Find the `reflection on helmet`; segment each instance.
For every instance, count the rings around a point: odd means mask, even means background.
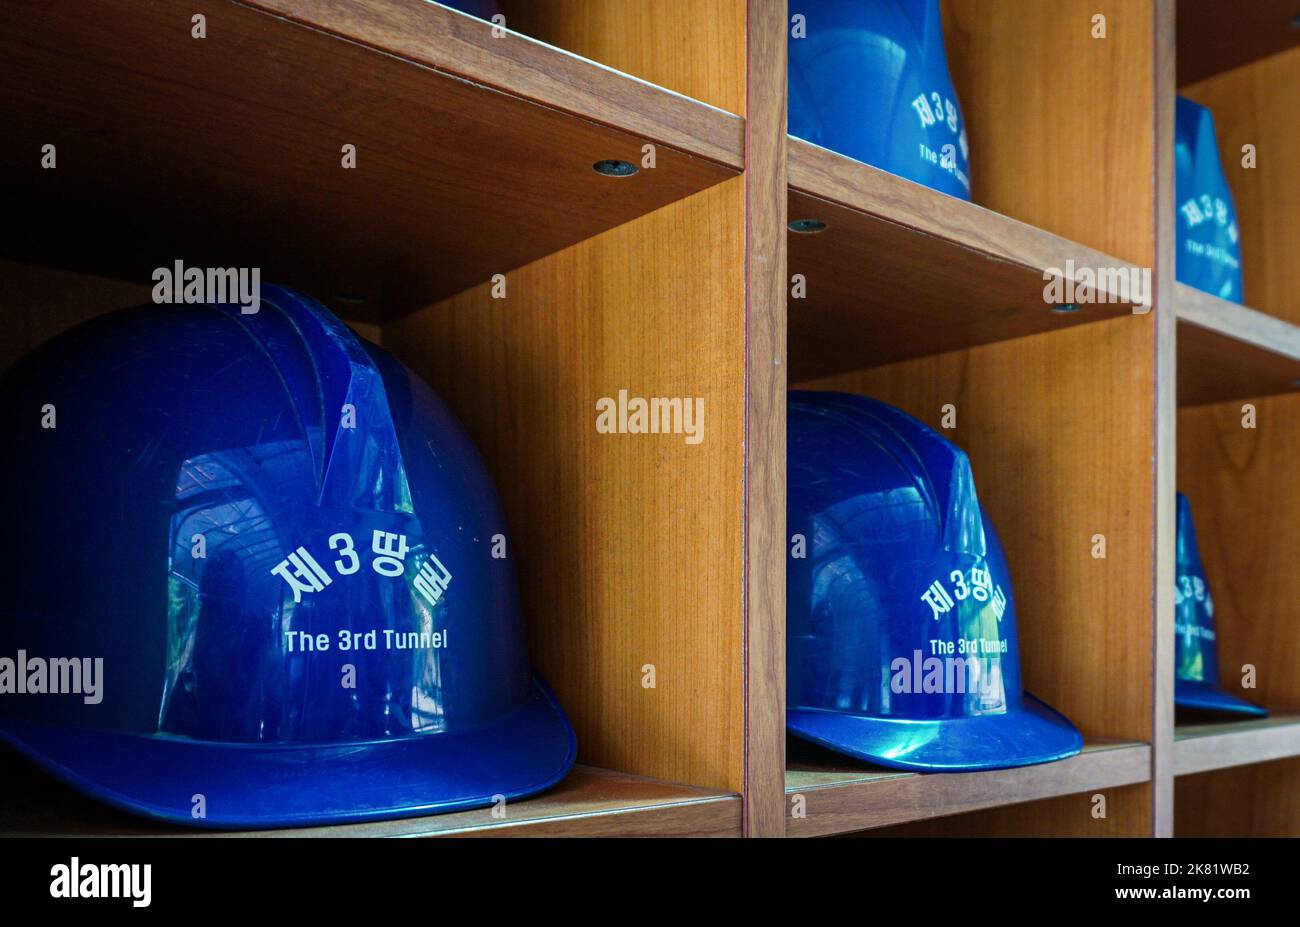
[[[789,131],[792,135],[957,197],[970,200],[969,145],[959,101],[948,72],[938,0],[791,0],[789,11],[794,22],[789,43]]]
[[[500,9],[497,0],[440,0],[442,4],[467,14],[486,20],[491,20],[493,16],[499,13]]]
[[[5,583],[0,604],[0,654],[104,659],[103,700],[95,705],[67,694],[7,699],[0,706],[0,735],[66,781],[105,801],[151,816],[209,825],[266,826],[354,820],[464,808],[538,791],[558,781],[574,761],[573,733],[546,686],[531,677],[511,562],[491,556],[492,537],[506,533],[505,519],[479,456],[446,408],[419,380],[376,347],[364,344],[322,306],[282,288],[264,286],[260,312],[247,315],[233,306],[143,307],[99,318],[58,337],[3,376],[4,426],[31,438],[4,459],[0,491],[17,528],[0,542]],[[40,429],[40,409],[57,408],[57,428]],[[195,793],[206,796],[206,816],[195,820],[190,803]]]
[[[1220,685],[1214,603],[1202,564],[1189,502],[1183,494],[1177,493],[1177,531],[1175,609],[1176,648],[1175,653],[1175,704],[1183,708],[1260,716],[1267,716],[1267,710],[1225,691]]]
[[[1234,201],[1220,162],[1213,117],[1209,110],[1180,96],[1176,104],[1176,134],[1175,141],[1177,218],[1176,229],[1176,277],[1181,282],[1233,302],[1243,302],[1240,241]]]
[[[980,507],[968,457],[952,443],[900,411],[865,397],[838,393],[791,392],[789,399],[788,528],[807,545],[790,559],[788,570],[788,721],[792,733],[871,761],[913,769],[973,769],[1020,765],[1065,757],[1081,749],[1079,734],[1066,719],[1021,693],[1015,608],[1010,575],[998,535]]]

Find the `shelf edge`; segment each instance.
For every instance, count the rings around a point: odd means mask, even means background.
[[[1182,283],[1176,283],[1175,288],[1175,309],[1178,320],[1289,359],[1300,361],[1300,327],[1273,315],[1219,298]]]
[[[870,829],[1097,790],[1126,786],[1151,781],[1151,747],[1143,742],[1118,745],[1090,745],[1078,756],[1048,764],[974,773],[906,774],[802,789],[787,787],[787,795],[805,794],[806,818],[787,817],[787,836],[821,836]]]
[[[364,4],[345,4],[327,0],[231,0],[237,4],[287,22],[326,33],[384,54],[630,133],[739,170],[744,167],[744,118],[504,28],[497,39],[491,23],[425,0],[369,0]],[[594,73],[605,75],[599,83],[592,81]],[[428,36],[442,39],[431,43]]]
[[[1215,730],[1209,731],[1199,727],[1196,731],[1177,734],[1174,748],[1175,775],[1188,775],[1300,756],[1300,716],[1286,716],[1265,721],[1207,726]]]
[[[1112,268],[1125,272],[1141,269],[1100,251],[978,205],[950,196],[793,136],[789,137],[789,190],[841,206],[934,238],[940,238],[989,258],[1041,274],[1050,269],[1060,271],[1056,276],[1065,281],[1065,263],[1071,259],[1077,268]],[[1123,303],[1119,293],[1099,285],[1096,291]],[[1149,304],[1138,304],[1133,311],[1149,312]]]

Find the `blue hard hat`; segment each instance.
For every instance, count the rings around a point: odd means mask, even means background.
[[[1178,493],[1175,604],[1175,705],[1186,708],[1261,716],[1269,714],[1266,709],[1231,694],[1221,688],[1219,670],[1213,600],[1201,561],[1189,502],[1182,493]]]
[[[796,539],[788,567],[787,655],[787,727],[798,736],[854,757],[896,768],[926,771],[962,771],[1020,766],[1068,757],[1082,750],[1082,737],[1068,719],[1021,690],[1016,614],[1010,574],[998,535],[980,506],[968,457],[961,449],[911,416],[880,402],[850,393],[795,391],[788,396],[788,529]]]
[[[56,337],[0,377],[3,425],[12,442],[0,462],[0,504],[9,522],[0,542],[0,656],[53,673],[54,660],[103,660],[97,695],[24,693],[0,696],[0,737],[69,785],[112,805],[153,818],[216,827],[299,826],[436,813],[518,798],[551,787],[575,762],[575,734],[552,694],[530,671],[512,561],[497,555],[507,528],[494,488],[474,447],[447,409],[418,378],[378,348],[363,342],[321,305],[283,288],[266,286],[255,315],[227,305],[145,306],[100,317]]]
[[[1182,97],[1177,97],[1175,145],[1177,214],[1176,229],[1176,276],[1178,281],[1230,301],[1241,303],[1243,299],[1240,240],[1234,201],[1221,165],[1213,117],[1208,109]]]
[[[444,5],[465,13],[485,20],[489,20],[500,11],[499,3],[495,0],[438,0]]]
[[[970,200],[968,142],[960,105],[948,71],[938,0],[792,0],[788,11],[792,17],[802,15],[806,35],[798,35],[799,23],[792,27],[789,42],[788,128],[792,135],[956,197]]]

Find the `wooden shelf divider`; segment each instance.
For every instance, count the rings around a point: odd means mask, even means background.
[[[1098,301],[1078,303],[1076,312],[1060,312],[1043,297],[1049,278],[1084,280],[1079,271],[1118,270],[1126,274],[1139,270],[1129,263],[983,207],[947,195],[799,139],[789,139],[789,219],[825,222],[824,231],[789,233],[789,272],[806,278],[807,296],[789,300],[789,330],[792,382],[1011,339],[1133,313],[1136,300],[1125,299],[1111,277],[1099,289]]]
[[[1042,799],[1142,783],[1150,780],[1151,752],[1147,744],[1105,741],[1088,743],[1081,754],[1062,761],[1010,769],[981,772],[921,774],[860,765],[840,764],[791,769],[786,774],[787,809],[794,795],[803,795],[805,817],[787,817],[786,836],[824,836],[916,821]]]
[[[1224,300],[1179,282],[1175,288],[1175,304],[1178,321],[1178,402],[1180,406],[1202,405],[1239,398],[1292,392],[1300,383],[1300,327],[1281,318]]]
[[[1300,756],[1300,714],[1291,713],[1258,719],[1180,726],[1175,730],[1175,775],[1186,775]]]

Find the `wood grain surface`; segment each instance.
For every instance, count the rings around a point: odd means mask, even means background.
[[[745,475],[745,628],[746,706],[745,783],[746,835],[783,836],[785,831],[783,789],[785,765],[786,487],[787,303],[786,214],[786,106],[787,5],[785,0],[749,0],[749,74],[746,155],[745,380],[746,384]]]
[[[1088,744],[1080,755],[1058,762],[987,772],[918,774],[853,765],[851,761],[826,767],[790,770],[786,777],[786,801],[792,810],[801,797],[801,815],[787,818],[787,836],[823,836],[946,816],[1065,795],[1097,792],[1147,781],[1150,775],[1150,748],[1144,744]],[[1082,821],[1087,818],[1087,805],[1080,802],[1077,809]]]
[[[1190,500],[1205,575],[1214,599],[1221,684],[1230,691],[1266,706],[1281,718],[1300,707],[1300,625],[1295,604],[1300,600],[1300,577],[1295,570],[1293,552],[1300,543],[1300,500],[1293,491],[1295,462],[1300,458],[1300,394],[1247,399],[1179,410],[1178,487]],[[1300,765],[1291,760],[1177,778],[1175,826],[1179,835],[1300,835]],[[1265,725],[1253,732],[1246,722],[1208,738],[1208,743],[1181,741],[1175,746],[1179,770],[1252,761],[1295,748],[1294,731]],[[1258,688],[1242,689],[1245,667],[1254,667]],[[1255,428],[1243,428],[1243,405],[1254,406]]]
[[[1294,0],[1251,0],[1247,3],[1226,3],[1221,0],[1177,0],[1177,33],[1178,84],[1189,84],[1297,46],[1300,42],[1300,31],[1291,24],[1298,11]]]
[[[1240,237],[1245,304],[1300,325],[1300,224],[1300,173],[1296,168],[1300,136],[1300,48],[1293,49],[1179,89],[1182,94],[1209,108],[1213,112],[1224,174],[1235,200]],[[1256,146],[1257,167],[1243,167],[1242,147],[1247,144]]]
[[[1174,605],[1176,517],[1178,329],[1175,260],[1176,251],[1174,150],[1175,0],[1156,0],[1153,9],[1152,103],[1155,113],[1156,142],[1153,148],[1156,310],[1154,314],[1155,416],[1155,440],[1153,458],[1154,496],[1152,653],[1152,775],[1151,779],[1152,835],[1170,837],[1174,828],[1174,707],[1173,703],[1174,651]]]
[[[1093,39],[1090,18],[1099,10],[1094,0],[945,0],[944,32],[951,75],[967,120],[974,200],[983,206],[1139,266],[1152,266],[1152,171],[1155,136],[1152,78],[1154,19],[1151,0],[1107,4],[1107,38]]]
[[[1209,107],[1214,115],[1224,173],[1236,201],[1247,309],[1178,285],[1178,486],[1191,501],[1202,557],[1215,602],[1222,684],[1246,697],[1270,705],[1282,718],[1179,729],[1176,746],[1175,831],[1178,835],[1300,835],[1300,767],[1295,760],[1242,766],[1295,752],[1294,722],[1284,712],[1300,704],[1300,634],[1293,605],[1300,590],[1288,554],[1300,537],[1294,527],[1300,505],[1293,492],[1300,400],[1294,393],[1300,370],[1300,303],[1295,299],[1300,277],[1293,258],[1300,248],[1300,188],[1294,157],[1300,123],[1300,48],[1254,60],[1298,39],[1282,23],[1295,13],[1281,8],[1273,2],[1235,6],[1179,0],[1179,84],[1223,71],[1179,89],[1181,93]],[[1242,667],[1250,663],[1258,670],[1258,690],[1241,690]],[[1257,409],[1257,428],[1243,428],[1243,406],[1248,402]],[[1242,145],[1256,145],[1257,167],[1242,164]],[[1199,775],[1182,774],[1224,766],[1235,767]]]
[[[392,0],[363,4],[308,0],[262,4],[297,16],[306,26],[223,0],[96,1],[94,9],[24,0],[0,7],[0,73],[8,90],[0,99],[8,139],[0,155],[0,188],[15,216],[0,235],[0,254],[140,282],[177,259],[199,266],[258,266],[265,280],[297,286],[326,301],[352,296],[355,316],[374,321],[423,306],[736,175],[742,165],[743,119],[519,36],[491,39],[488,24],[421,0]],[[656,166],[624,179],[600,176],[591,165],[611,157],[640,164],[646,143],[656,144]],[[191,38],[190,16],[207,16],[207,38]],[[41,169],[42,145],[56,145],[57,169]],[[344,145],[355,145],[356,168],[342,166]],[[475,81],[486,72],[504,89]]]
[[[1102,286],[1096,302],[1078,303],[1078,312],[1058,313],[1044,295],[1049,280],[1081,279],[1080,270],[1114,269],[1127,272],[1132,265],[1072,241],[796,139],[790,139],[790,219],[817,219],[828,224],[823,232],[789,234],[789,271],[805,278],[807,295],[789,300],[792,378],[802,379],[1065,328],[1133,313],[1134,305],[1109,286]]]
[[[864,831],[853,836],[862,838],[953,837],[1092,837],[1097,838],[1142,836],[1150,821],[1150,785],[1143,783],[1084,790],[1073,794],[984,809],[971,812]],[[1131,772],[1137,772],[1135,762]]]
[[[426,379],[453,409],[480,448],[503,498],[535,662],[575,724],[583,763],[737,792],[743,787],[743,651],[742,550],[744,454],[744,183],[739,177],[506,275],[507,298],[493,299],[489,285],[477,287],[385,326],[384,345]],[[705,409],[703,441],[692,446],[682,435],[601,434],[596,431],[597,399],[616,398],[622,388],[631,396],[701,398]],[[656,688],[643,688],[643,666],[655,667]]]
[[[1295,837],[1300,836],[1300,757],[1287,760],[1235,767],[1197,775],[1181,776],[1176,779],[1176,836],[1197,837]]]
[[[1178,403],[1185,406],[1209,404],[1247,397],[1291,393],[1300,385],[1300,325],[1224,300],[1183,284],[1175,286],[1178,321]]]
[[[568,113],[616,127],[737,167],[742,163],[740,109],[729,105],[743,87],[743,9],[739,0],[679,0],[601,4],[596,0],[529,0],[514,5],[514,17],[544,36],[540,42],[507,26],[494,34],[489,23],[427,0],[237,0],[244,4],[399,58]],[[676,50],[673,64],[655,63],[647,48],[661,49],[670,46]],[[667,95],[653,85],[657,73],[671,77],[676,84]],[[695,99],[692,91],[712,88],[722,103]],[[710,12],[717,14],[714,22],[701,26],[696,18]],[[625,63],[634,69],[630,74],[619,73]],[[730,95],[715,89],[726,86]]]
[[[1214,599],[1221,682],[1231,691],[1280,711],[1300,705],[1300,573],[1294,568],[1295,552],[1300,549],[1300,497],[1294,492],[1296,460],[1300,460],[1300,395],[1254,398],[1256,428],[1243,427],[1243,401],[1182,409],[1179,414],[1178,487],[1189,499],[1205,573]],[[1256,667],[1258,689],[1241,690],[1242,666]]]
[[[509,28],[731,113],[745,116],[746,32],[747,0],[541,0],[505,0],[501,4]],[[759,0],[766,6],[772,0]]]
[[[1246,765],[1300,756],[1300,715],[1282,713],[1261,719],[1240,719],[1179,726],[1175,749],[1177,775],[1186,775],[1235,766]]]
[[[851,352],[826,342],[799,341],[800,305],[791,301],[791,377],[815,388],[858,391],[898,406],[938,429],[945,404],[956,407],[956,429],[942,432],[970,454],[981,501],[998,527],[1014,572],[1025,687],[1070,717],[1089,738],[1150,744],[1157,715],[1154,648],[1158,462],[1156,383],[1157,341],[1154,314],[1124,314],[1083,325],[1056,324],[1042,306],[1042,269],[1065,260],[1155,268],[1157,190],[1157,7],[1146,1],[1108,8],[1108,38],[1091,38],[1092,4],[1079,0],[1026,4],[1012,0],[949,0],[944,7],[949,63],[967,121],[975,204],[1002,215],[992,219],[968,204],[951,205],[927,218],[942,236],[1002,261],[991,269],[949,250],[942,260],[899,267],[907,253],[897,234],[872,251],[865,270],[844,260],[840,272],[871,274],[882,305],[893,297],[893,313],[911,314],[906,325],[893,326],[884,311],[867,316],[858,335],[844,322],[831,332],[853,340]],[[1149,784],[1151,752],[1144,749],[1145,774],[1115,791],[1116,813],[1099,823],[1074,799],[1057,799],[914,826],[922,832],[1151,835],[1156,825],[1156,799]],[[878,345],[909,341],[940,351],[951,328],[978,324],[990,330],[947,351],[831,376],[824,357],[856,353],[863,368],[877,362]],[[1091,556],[1096,534],[1106,538],[1106,558]],[[791,271],[798,272],[802,243],[791,242]],[[1031,292],[1048,322],[1043,325],[1029,309]],[[922,269],[943,281],[926,291]]]

